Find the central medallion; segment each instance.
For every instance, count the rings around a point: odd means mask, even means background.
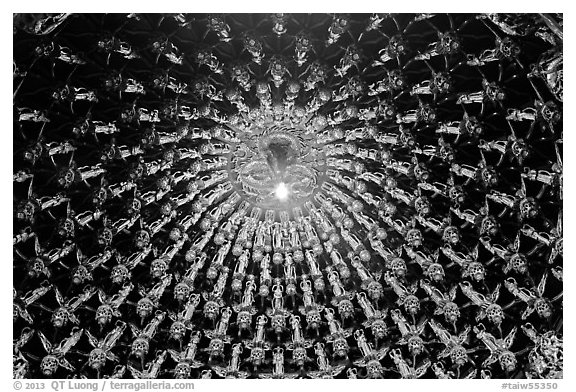
[[[301,154],[300,142],[294,135],[284,132],[276,132],[262,137],[259,140],[259,147],[260,155],[264,157],[273,173],[278,176],[282,176],[285,174],[287,167],[296,163]]]
[[[301,205],[312,196],[319,186],[319,180],[323,175],[325,168],[324,156],[321,146],[317,145],[315,135],[287,124],[275,124],[271,123],[249,129],[238,135],[238,142],[230,153],[231,157],[230,177],[238,192],[248,201],[254,205],[268,209],[286,209]]]

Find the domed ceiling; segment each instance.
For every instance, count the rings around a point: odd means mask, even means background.
[[[563,95],[562,14],[348,14],[229,14],[225,15],[95,14],[15,14],[14,19],[14,242],[14,377],[39,378],[553,378],[562,377],[562,105]]]

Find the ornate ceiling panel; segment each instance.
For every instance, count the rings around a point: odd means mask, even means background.
[[[562,112],[563,90],[562,14],[400,14],[396,15],[252,14],[201,15],[119,14],[15,14],[14,19],[14,377],[235,378],[553,378],[562,376]]]

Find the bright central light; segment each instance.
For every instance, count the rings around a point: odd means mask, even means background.
[[[282,201],[286,200],[288,197],[289,192],[287,187],[286,186],[284,182],[278,184],[275,190],[275,194],[278,199]]]

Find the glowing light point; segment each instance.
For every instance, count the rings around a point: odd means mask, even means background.
[[[282,201],[285,201],[288,197],[289,193],[288,189],[285,184],[284,182],[278,184],[275,190],[275,194],[278,199]]]

